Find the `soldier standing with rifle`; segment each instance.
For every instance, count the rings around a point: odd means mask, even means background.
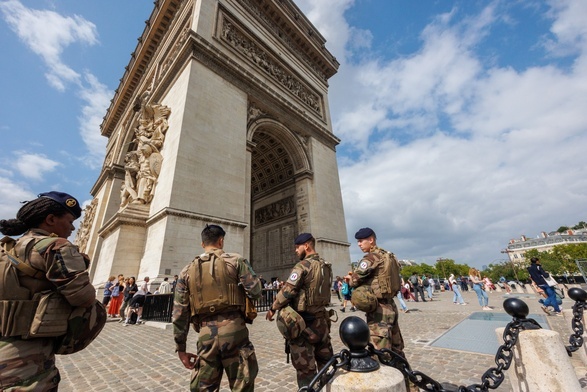
[[[227,372],[231,391],[253,391],[258,369],[257,361],[253,346],[249,339],[249,332],[245,323],[251,323],[257,312],[250,308],[250,299],[258,299],[261,294],[261,284],[247,260],[237,254],[223,252],[225,232],[219,225],[206,225],[201,235],[204,252],[183,269],[179,276],[175,289],[173,316],[174,335],[178,356],[185,367],[194,370],[190,385],[190,391],[204,391],[219,390],[223,369]],[[197,355],[186,351],[186,342],[191,322],[198,333]]]
[[[266,320],[273,321],[273,317],[278,309],[277,324],[279,329],[289,343],[293,365],[296,370],[298,387],[307,386],[333,355],[333,350],[330,338],[330,314],[325,310],[330,302],[330,290],[332,278],[332,270],[331,265],[323,260],[315,250],[315,240],[310,233],[302,233],[295,240],[295,251],[300,261],[294,267],[291,273],[266,316]]]

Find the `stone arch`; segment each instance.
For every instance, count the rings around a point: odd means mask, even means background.
[[[312,169],[308,150],[301,139],[281,123],[271,119],[259,119],[250,126],[247,136],[248,148],[251,155],[251,186],[250,190],[251,204],[251,245],[251,261],[256,272],[264,275],[266,279],[277,277],[284,279],[295,261],[292,249],[293,240],[299,231],[298,213],[300,208],[297,191],[298,182],[304,178],[312,178]]]
[[[251,145],[255,144],[254,139],[256,133],[263,132],[267,132],[284,146],[292,158],[294,169],[294,175],[298,176],[302,174],[311,174],[312,170],[310,160],[307,152],[303,145],[303,141],[290,130],[279,122],[268,118],[257,120],[250,126],[247,135],[247,142]]]

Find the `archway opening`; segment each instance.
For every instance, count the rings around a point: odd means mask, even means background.
[[[251,151],[251,262],[256,273],[263,276],[268,281],[272,278],[278,277],[282,280],[286,278],[296,260],[293,245],[293,241],[297,233],[295,170],[292,157],[286,147],[270,129],[261,129],[254,132],[252,140],[254,146]]]

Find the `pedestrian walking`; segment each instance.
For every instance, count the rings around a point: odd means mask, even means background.
[[[548,310],[548,306],[552,306],[554,309],[554,315],[562,315],[561,310],[557,301],[556,293],[553,287],[548,283],[546,279],[550,278],[550,274],[545,271],[540,264],[540,260],[536,257],[531,257],[531,265],[527,269],[533,282],[545,293],[547,298],[543,300],[541,308],[545,313],[550,314],[550,311]]]
[[[449,278],[449,284],[453,292],[453,303],[455,304],[462,305],[466,305],[466,304],[461,294],[459,285],[456,280],[454,276],[454,274],[451,274]]]

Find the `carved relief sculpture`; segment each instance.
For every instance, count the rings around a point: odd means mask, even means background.
[[[84,253],[86,250],[87,243],[89,236],[90,231],[92,226],[96,211],[96,207],[98,203],[98,198],[94,198],[90,204],[84,208],[84,218],[78,230],[76,237],[75,243],[78,245],[80,252]]]
[[[243,34],[239,29],[224,16],[222,23],[221,37],[228,43],[263,70],[268,73],[283,86],[297,97],[317,113],[322,115],[321,106],[321,99],[297,78],[291,74],[268,55],[268,53],[254,42]]]
[[[133,141],[137,146],[136,150],[128,152],[125,157],[125,180],[121,188],[121,208],[130,203],[137,204],[149,204],[153,197],[155,184],[160,172],[163,158],[160,152],[164,142],[166,132],[169,126],[167,121],[171,111],[167,106],[149,103],[150,91],[146,90],[140,97],[138,104],[140,104],[139,111],[138,125],[135,131],[135,137]]]

